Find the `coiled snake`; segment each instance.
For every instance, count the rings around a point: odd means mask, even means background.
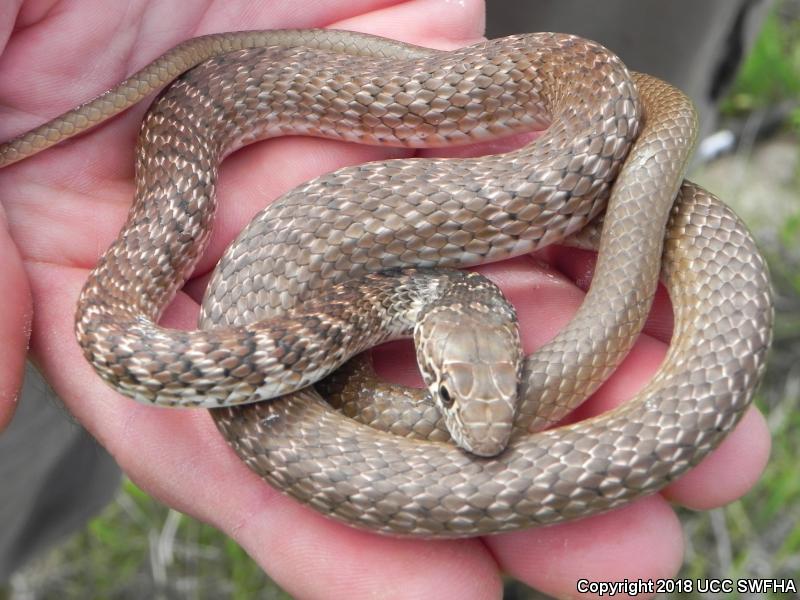
[[[111,117],[181,74],[148,111],[137,146],[136,198],[123,231],[92,272],[80,298],[75,331],[85,355],[106,380],[139,400],[219,406],[290,391],[333,369],[324,361],[344,356],[303,337],[306,329],[355,348],[350,330],[385,314],[385,301],[355,308],[355,325],[331,323],[351,302],[326,295],[297,325],[277,325],[269,332],[244,324],[272,317],[333,284],[343,284],[370,273],[415,266],[407,275],[428,277],[428,266],[463,267],[523,254],[560,239],[600,249],[594,279],[580,311],[556,338],[524,361],[519,389],[522,400],[508,448],[494,458],[478,458],[442,441],[421,441],[378,432],[335,411],[310,387],[273,401],[213,410],[219,428],[250,468],[291,495],[338,519],[386,533],[451,537],[506,531],[605,511],[663,487],[709,453],[734,426],[750,402],[771,338],[772,307],[765,265],[744,225],[718,199],[682,178],[695,135],[695,113],[682,93],[647,75],[629,74],[619,60],[595,43],[562,34],[524,34],[445,53],[351,32],[313,30],[222,33],[185,42],[102,96],[0,147],[0,166],[6,166]],[[256,139],[295,133],[377,144],[436,147],[501,136],[548,125],[543,136],[518,151],[482,158],[387,161],[343,169],[305,184],[276,201],[247,227],[220,262],[206,294],[199,332],[177,332],[159,329],[154,323],[192,270],[207,241],[214,212],[217,166],[226,154]],[[673,301],[675,324],[669,353],[654,379],[628,403],[598,417],[544,432],[595,390],[623,359],[643,325],[657,284],[663,244],[662,278]],[[444,439],[420,393],[402,392],[411,434]],[[329,384],[357,405],[356,392],[382,398],[396,389],[373,381],[364,362],[348,368],[363,379]],[[290,383],[276,389],[259,369],[281,371]],[[585,224],[602,211],[607,199],[603,230]],[[332,317],[317,314],[330,301]]]

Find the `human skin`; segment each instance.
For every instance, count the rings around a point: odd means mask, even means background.
[[[382,537],[334,522],[276,492],[248,470],[223,441],[205,410],[165,410],[135,403],[111,391],[85,363],[73,336],[76,297],[89,271],[121,227],[133,195],[133,148],[147,101],[92,132],[0,172],[0,197],[7,227],[0,230],[0,250],[5,286],[0,302],[0,333],[6,360],[0,361],[0,424],[11,418],[27,342],[28,322],[32,313],[31,355],[72,415],[112,454],[129,477],[162,502],[214,525],[239,542],[276,582],[297,598],[382,597],[496,598],[502,595],[501,573],[509,574],[553,596],[574,595],[578,578],[610,580],[674,576],[681,563],[684,539],[671,503],[707,510],[738,498],[758,479],[769,451],[769,438],[762,416],[753,408],[715,454],[665,491],[608,514],[536,530],[462,541],[428,541]],[[7,139],[103,91],[180,41],[201,34],[242,29],[330,27],[368,32],[431,47],[452,48],[478,41],[483,29],[483,4],[475,0],[380,0],[251,3],[243,0],[132,2],[17,0],[0,7],[0,139]],[[165,314],[164,325],[193,328],[205,282],[225,247],[255,213],[287,190],[320,174],[364,161],[409,156],[411,151],[296,137],[261,142],[231,156],[223,166],[220,179],[220,208],[211,242],[193,277]],[[594,262],[590,253],[555,248],[479,269],[501,285],[519,311],[525,348],[529,353],[552,337],[579,305]],[[580,417],[600,412],[627,399],[648,380],[664,355],[671,324],[669,303],[659,296],[644,335],[616,374],[580,410]],[[376,354],[385,376],[406,382],[415,379],[407,349],[394,346]],[[448,154],[421,150],[418,155]]]

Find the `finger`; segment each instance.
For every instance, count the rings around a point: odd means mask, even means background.
[[[3,342],[0,346],[0,432],[4,429],[12,417],[22,382],[25,362],[31,326],[32,310],[28,280],[15,244],[9,233],[2,206],[0,206],[0,269],[2,285],[0,292],[0,338]]]
[[[323,2],[303,3],[301,11],[293,0],[274,0],[268,3],[227,2],[187,3],[180,0],[163,0],[155,4],[142,0],[121,4],[109,4],[101,0],[85,0],[67,10],[46,10],[31,8],[36,3],[27,2],[20,14],[20,24],[2,61],[5,76],[0,81],[0,94],[13,105],[23,107],[30,113],[44,115],[69,109],[77,102],[100,93],[185,39],[215,32],[261,29],[317,27],[362,13],[364,7],[381,8],[394,4],[397,0],[359,0],[352,2]],[[9,20],[13,26],[14,1],[0,15],[10,13]],[[141,119],[131,119],[134,128]]]
[[[101,0],[86,0],[73,9],[57,11],[44,15],[17,32],[0,60],[0,96],[15,118],[0,120],[0,136],[4,139],[33,127],[100,94],[182,41],[200,35],[225,31],[330,26],[339,22],[353,24],[360,22],[354,16],[367,6],[378,11],[378,15],[365,24],[379,24],[399,11],[385,8],[409,5],[395,0],[360,0],[356,2],[326,2],[304,3],[300,11],[296,2],[284,0],[256,4],[215,2],[201,5],[169,0],[153,5],[142,0],[115,8],[106,6]],[[65,152],[70,146],[60,145],[56,151],[64,161],[88,161],[99,172],[109,168],[118,176],[125,173],[130,177],[135,136],[149,100],[143,100],[119,118],[87,135],[99,135],[100,130],[113,130],[115,140],[126,139],[126,144],[100,144],[83,145],[77,153]],[[480,2],[469,0],[449,18],[455,32],[468,29],[461,24],[481,13]],[[408,24],[415,8],[405,7]],[[417,38],[436,43],[419,31]],[[432,2],[423,9],[430,11],[436,3]],[[43,159],[32,158],[33,164]]]
[[[537,589],[555,597],[600,597],[595,594],[579,593],[578,584],[580,580],[596,581],[651,580],[674,577],[682,564],[683,540],[680,522],[665,500],[659,496],[652,496],[612,512],[550,527],[486,538],[485,542],[492,551],[504,571]]]
[[[359,17],[337,21],[332,28],[365,32],[424,46],[443,49],[452,49],[475,43],[483,35],[485,27],[485,11],[484,2],[477,0],[462,0],[456,3],[445,0],[411,0],[404,2],[400,2],[372,12],[367,19]]]
[[[589,251],[561,246],[555,246],[546,250],[547,261],[565,275],[581,290],[587,291],[593,277],[597,254]],[[649,336],[665,343],[669,342],[671,336],[673,323],[672,307],[666,290],[663,285],[659,285],[653,301],[651,310],[644,327],[643,332]]]
[[[5,47],[9,38],[13,32],[16,22],[18,13],[22,7],[23,0],[12,0],[0,4],[0,56]]]

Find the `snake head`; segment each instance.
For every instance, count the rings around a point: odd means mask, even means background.
[[[414,330],[418,364],[428,390],[444,418],[447,427],[455,443],[464,449],[479,456],[495,456],[507,446],[517,409],[519,386],[523,357],[515,313],[512,307],[500,295],[503,305],[499,307],[493,298],[491,303],[479,300],[464,302],[458,297],[454,303],[443,303],[424,312]]]

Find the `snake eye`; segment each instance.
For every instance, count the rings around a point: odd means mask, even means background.
[[[450,408],[453,404],[454,400],[450,394],[446,386],[444,385],[440,385],[439,390],[439,395],[441,399],[442,403],[445,408]]]

